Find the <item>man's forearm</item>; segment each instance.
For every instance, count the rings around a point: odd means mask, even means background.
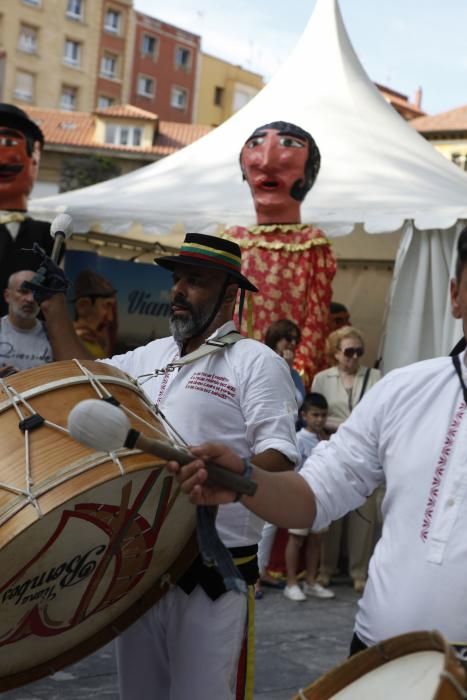
[[[242,496],[241,503],[247,508],[263,519],[284,528],[303,528],[310,527],[316,514],[316,507],[314,495],[305,480],[297,472],[277,473],[269,473],[260,468],[254,467],[252,477],[257,484],[257,490],[254,496]]]
[[[299,473],[292,471],[277,473],[271,473],[253,463],[252,478],[257,484],[255,496],[244,496],[239,500],[244,506],[265,520],[282,527],[299,528],[310,527],[315,517],[316,509],[314,494],[307,483]],[[235,492],[207,481],[208,473],[205,466],[207,462],[211,461],[237,474],[242,474],[245,469],[245,463],[233,450],[220,443],[205,443],[199,446],[190,448],[194,458],[193,462],[182,466],[176,462],[168,462],[167,467],[170,472],[176,474],[183,491],[189,495],[192,502],[201,505],[222,505],[235,501]],[[260,455],[253,457],[254,462]]]

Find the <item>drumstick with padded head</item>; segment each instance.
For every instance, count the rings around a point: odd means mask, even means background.
[[[182,465],[189,463],[194,459],[193,455],[187,450],[175,447],[161,440],[150,438],[131,428],[129,420],[124,411],[111,403],[97,399],[88,399],[77,403],[68,416],[68,428],[71,436],[83,445],[99,451],[113,452],[124,447],[131,449],[135,448],[168,461],[175,461]],[[209,482],[237,493],[252,496],[256,492],[257,484],[251,480],[228,470],[212,462],[206,462],[206,467]]]

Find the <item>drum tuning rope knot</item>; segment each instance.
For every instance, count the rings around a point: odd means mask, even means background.
[[[78,359],[73,360],[83,373],[89,380],[97,395],[100,399],[108,401],[116,405],[128,415],[132,417],[141,423],[153,433],[162,438],[167,438],[164,432],[157,429],[154,425],[147,421],[141,416],[128,407],[116,400],[112,395],[107,388],[92,372],[82,365]],[[148,408],[158,416],[159,412],[152,402],[148,400],[147,401]],[[116,462],[118,467],[123,469],[115,453],[111,453],[111,455],[115,455]],[[135,385],[138,386],[138,380]]]

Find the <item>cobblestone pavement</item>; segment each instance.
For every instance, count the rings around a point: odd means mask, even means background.
[[[280,591],[265,588],[265,596],[256,604],[256,667],[255,700],[290,700],[299,689],[305,687],[329,669],[343,661],[347,655],[358,597],[348,584],[342,583],[335,586],[336,600],[309,599],[305,602],[297,603],[286,600]],[[98,700],[118,700],[116,669],[112,644],[108,645],[96,653],[48,678],[2,694],[2,700],[87,700],[92,697]],[[210,698],[207,691],[206,699],[211,700],[223,700]]]

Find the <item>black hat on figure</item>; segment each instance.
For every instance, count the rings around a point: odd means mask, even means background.
[[[0,103],[0,126],[5,126],[14,129],[23,133],[26,137],[30,137],[34,141],[39,141],[42,147],[44,143],[44,136],[42,131],[36,123],[28,117],[27,113],[14,105],[7,103]]]

